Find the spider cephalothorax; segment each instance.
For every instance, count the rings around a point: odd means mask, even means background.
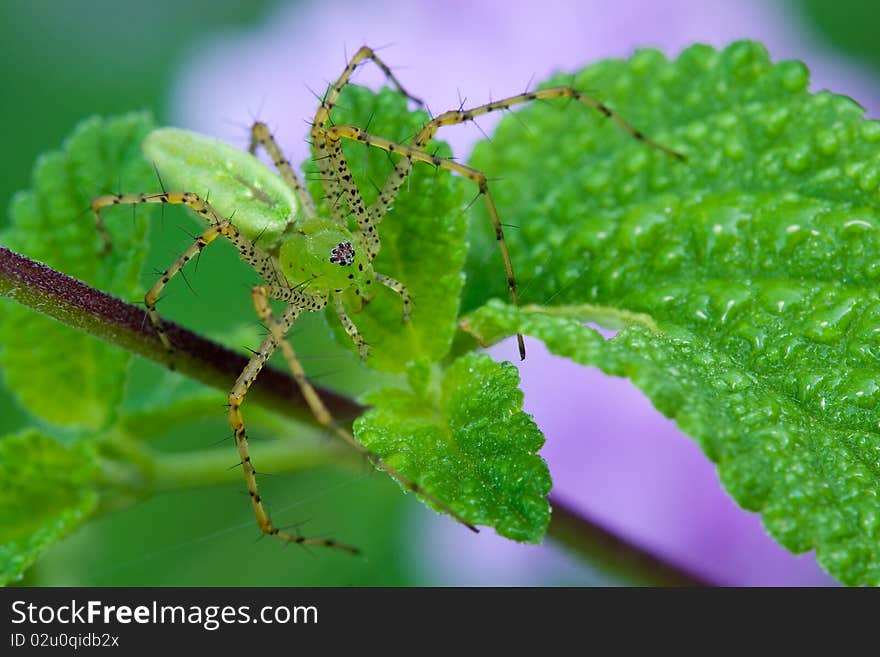
[[[332,220],[316,217],[297,221],[298,230],[291,233],[279,247],[277,260],[287,284],[292,287],[300,286],[304,292],[333,298],[351,288],[357,297],[371,296],[374,284],[383,278],[374,272],[370,259],[364,249],[355,248],[357,237],[346,228],[338,225]],[[359,333],[352,337],[358,345]],[[403,290],[404,301],[409,301]],[[348,326],[341,315],[343,326]],[[356,330],[351,323],[352,330]]]

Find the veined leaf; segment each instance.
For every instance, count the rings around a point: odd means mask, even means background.
[[[85,443],[68,446],[35,431],[27,431],[20,434],[0,437],[0,569],[0,585],[13,581],[49,546],[83,523],[95,507],[97,495],[92,486],[96,467],[96,458],[92,449]]]
[[[61,150],[41,156],[33,173],[33,189],[15,195],[11,209],[12,226],[2,237],[2,244],[122,298],[134,299],[140,290],[140,269],[147,250],[146,233],[149,220],[144,214],[136,222],[124,221],[131,215],[113,216],[106,221],[113,240],[113,252],[106,257],[99,257],[100,239],[88,206],[92,196],[119,190],[120,186],[138,190],[154,184],[154,174],[140,153],[140,142],[150,128],[151,120],[144,114],[133,114],[106,121],[95,118],[82,122]],[[7,386],[30,411],[51,423],[94,430],[107,425],[121,397],[129,354],[29,310],[6,302],[0,305],[3,319],[0,329],[0,358]],[[139,215],[149,210],[138,208]]]
[[[509,235],[526,302],[598,305],[648,318],[608,341],[576,321],[538,312],[517,312],[496,303],[480,310],[468,322],[470,329],[488,341],[519,330],[545,340],[554,352],[632,379],[718,463],[723,484],[745,508],[762,512],[767,530],[792,552],[816,549],[820,563],[844,583],[880,585],[880,293],[880,122],[862,120],[862,110],[852,100],[827,93],[809,94],[807,69],[799,62],[770,63],[761,45],[741,41],[720,52],[704,46],[691,47],[671,62],[655,51],[642,51],[628,61],[604,61],[575,75],[575,87],[601,91],[603,100],[652,138],[687,154],[682,164],[649,150],[618,129],[576,107],[530,106],[519,118],[530,128],[526,134],[518,123],[503,121],[492,145],[478,148],[473,163],[504,179],[495,189],[504,221],[520,227]],[[489,285],[475,279],[470,303],[484,296]]]
[[[522,393],[518,388],[518,371],[508,363],[500,364],[483,355],[467,355],[455,361],[444,373],[442,383],[433,386],[420,375],[423,385],[413,385],[417,392],[386,388],[368,395],[366,402],[375,406],[355,422],[355,434],[361,442],[438,498],[443,500],[473,524],[494,526],[499,534],[519,541],[540,542],[550,518],[550,509],[546,497],[552,485],[546,463],[536,453],[545,440],[531,417],[522,411]]]

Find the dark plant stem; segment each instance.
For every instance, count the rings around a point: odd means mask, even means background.
[[[187,375],[209,386],[226,391],[247,363],[245,357],[172,323],[166,323],[168,337],[177,349],[173,354],[167,353],[148,321],[144,321],[144,310],[103,293],[73,278],[0,246],[0,294],[35,311]],[[629,582],[646,585],[701,586],[707,583],[583,517],[557,500],[553,500],[553,514],[548,533],[551,537],[580,554],[592,564],[598,564]],[[252,388],[253,401],[297,420],[316,423],[292,377],[274,368],[265,367]],[[354,401],[329,390],[317,388],[327,407],[336,417],[351,421],[366,409]]]
[[[617,535],[593,521],[557,498],[551,498],[552,514],[548,535],[584,559],[591,565],[611,574],[628,583],[638,585],[703,587],[713,584]]]
[[[167,334],[176,349],[172,354],[168,354],[145,316],[145,310],[117,299],[91,287],[80,281],[0,246],[0,294],[42,314],[168,367],[212,387],[227,391],[248,362],[245,357],[170,322],[166,323]],[[250,390],[256,402],[295,419],[308,422],[314,419],[293,378],[275,368],[265,367]],[[352,400],[329,390],[317,388],[327,407],[339,418],[350,420],[362,413],[365,408]]]

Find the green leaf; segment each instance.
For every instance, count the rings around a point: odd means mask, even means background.
[[[107,257],[99,257],[100,241],[88,204],[92,196],[120,189],[147,189],[154,181],[154,173],[140,155],[140,142],[152,124],[145,114],[132,114],[111,120],[89,119],[80,124],[61,150],[41,156],[34,169],[32,189],[15,195],[11,207],[12,227],[2,236],[2,244],[124,299],[135,299],[140,291],[140,269],[146,253],[146,233],[149,220],[139,208],[139,220],[132,223],[130,212],[106,212],[105,219],[113,240],[113,252]],[[95,430],[108,424],[120,399],[130,354],[18,306],[6,303],[0,305],[3,320],[0,329],[0,358],[7,386],[30,411],[54,424]]]
[[[600,303],[630,293],[642,297],[653,283],[714,277],[737,278],[744,270],[809,279],[834,274],[847,277],[880,276],[880,266],[867,269],[876,231],[870,227],[880,183],[880,123],[862,120],[862,109],[851,99],[826,92],[808,94],[808,72],[801,62],[770,63],[761,44],[739,41],[721,52],[705,46],[691,46],[672,62],[653,49],[640,51],[629,60],[604,60],[574,75],[557,77],[546,84],[569,84],[590,91],[648,136],[687,155],[687,162],[676,162],[636,141],[614,123],[580,104],[566,101],[535,103],[502,121],[491,141],[477,145],[471,163],[498,180],[491,187],[504,223],[517,227],[507,231],[524,304]],[[471,239],[467,311],[494,297],[507,298],[504,282],[484,260],[494,249],[494,235],[487,234],[483,208],[476,204]],[[852,248],[853,263],[842,257]]]
[[[797,62],[770,63],[761,45],[741,41],[720,52],[704,46],[691,47],[671,62],[655,51],[642,51],[628,61],[604,61],[575,75],[576,87],[603,91],[603,100],[651,137],[687,154],[684,164],[649,150],[622,131],[577,107],[532,106],[520,115],[530,131],[503,121],[491,148],[479,147],[473,163],[505,181],[495,187],[503,220],[521,227],[509,235],[526,302],[601,306],[646,318],[608,342],[576,321],[534,312],[519,314],[493,303],[467,322],[485,341],[520,330],[546,340],[552,351],[632,379],[718,463],[723,484],[744,508],[762,511],[766,529],[787,548],[798,553],[815,548],[820,562],[836,577],[849,584],[880,584],[880,429],[878,425],[880,333],[880,122],[862,120],[862,110],[853,101],[825,92],[809,95],[806,67]],[[489,283],[474,282],[471,304],[489,294]]]
[[[371,349],[367,364],[376,369],[400,372],[411,362],[420,358],[436,361],[447,355],[455,332],[466,247],[465,239],[466,221],[464,209],[469,191],[466,183],[457,177],[423,164],[416,164],[393,207],[383,219],[380,228],[381,252],[373,264],[377,272],[392,276],[407,286],[412,298],[413,310],[411,321],[403,324],[401,298],[386,288],[374,289],[375,299],[361,312],[351,303],[352,317]],[[345,89],[333,116],[334,124],[349,123],[369,128],[370,133],[407,142],[429,119],[423,111],[407,112],[405,99],[387,88],[376,94],[360,87],[350,86]],[[368,208],[377,196],[376,186],[381,187],[393,168],[392,156],[379,149],[352,142],[343,142],[343,148],[351,170]],[[303,166],[311,180],[310,189],[316,199],[324,198],[315,163],[308,160]],[[330,308],[327,317],[338,339],[346,346],[353,344]],[[444,143],[431,142],[427,149],[447,157],[451,153]],[[323,212],[329,213],[326,199],[322,205]]]
[[[367,395],[366,402],[375,406],[355,421],[355,435],[365,445],[438,498],[443,500],[473,524],[494,526],[499,534],[518,541],[540,542],[549,521],[550,509],[546,497],[552,487],[547,465],[536,453],[545,440],[531,417],[522,411],[522,393],[518,388],[518,371],[509,363],[497,363],[484,355],[467,355],[457,360],[445,371],[441,383],[426,383],[422,368],[414,376],[424,384],[412,386],[420,393],[388,388]]]
[[[38,557],[40,553],[84,522],[95,508],[98,496],[92,487],[96,471],[96,456],[87,444],[77,444],[68,446],[35,431],[27,431],[20,434],[0,437],[0,481],[4,482],[0,490],[0,585],[16,580]]]

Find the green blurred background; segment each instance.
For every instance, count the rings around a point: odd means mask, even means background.
[[[365,549],[367,562],[332,552],[294,558],[271,541],[255,542],[257,532],[240,484],[166,495],[93,522],[56,547],[29,572],[24,583],[66,585],[391,585],[424,583],[417,564],[407,556],[415,541],[409,520],[425,510],[384,477],[371,475],[365,467],[362,471],[317,471],[301,476],[267,478],[265,497],[274,501],[290,522],[314,519],[306,528],[334,534]],[[4,156],[0,164],[0,203],[5,209],[16,190],[28,187],[31,168],[39,153],[56,148],[79,121],[92,114],[111,115],[141,108],[152,110],[159,123],[170,120],[164,113],[176,66],[199,39],[229,28],[241,29],[258,23],[277,2],[270,0],[154,0],[148,4],[104,0],[65,2],[49,0],[6,0],[0,4],[0,86],[5,92],[0,108]],[[820,40],[880,71],[880,41],[876,37],[875,0],[800,0],[789,7],[802,14]],[[199,273],[199,304],[185,294],[172,294],[162,310],[195,330],[217,334],[246,324],[246,302],[231,311],[221,298],[211,298],[206,281],[244,291],[243,271],[229,253],[204,260]],[[216,419],[201,419],[160,439],[157,444],[170,449],[204,448],[206,434],[220,441],[229,431],[221,408]],[[189,239],[180,230],[156,231],[148,270],[166,265]],[[30,420],[0,386],[0,435],[26,425]],[[327,339],[323,325],[314,322],[302,330],[299,340],[318,342]],[[357,388],[357,382],[333,381],[329,382]],[[7,224],[6,213],[0,214],[0,231]]]

